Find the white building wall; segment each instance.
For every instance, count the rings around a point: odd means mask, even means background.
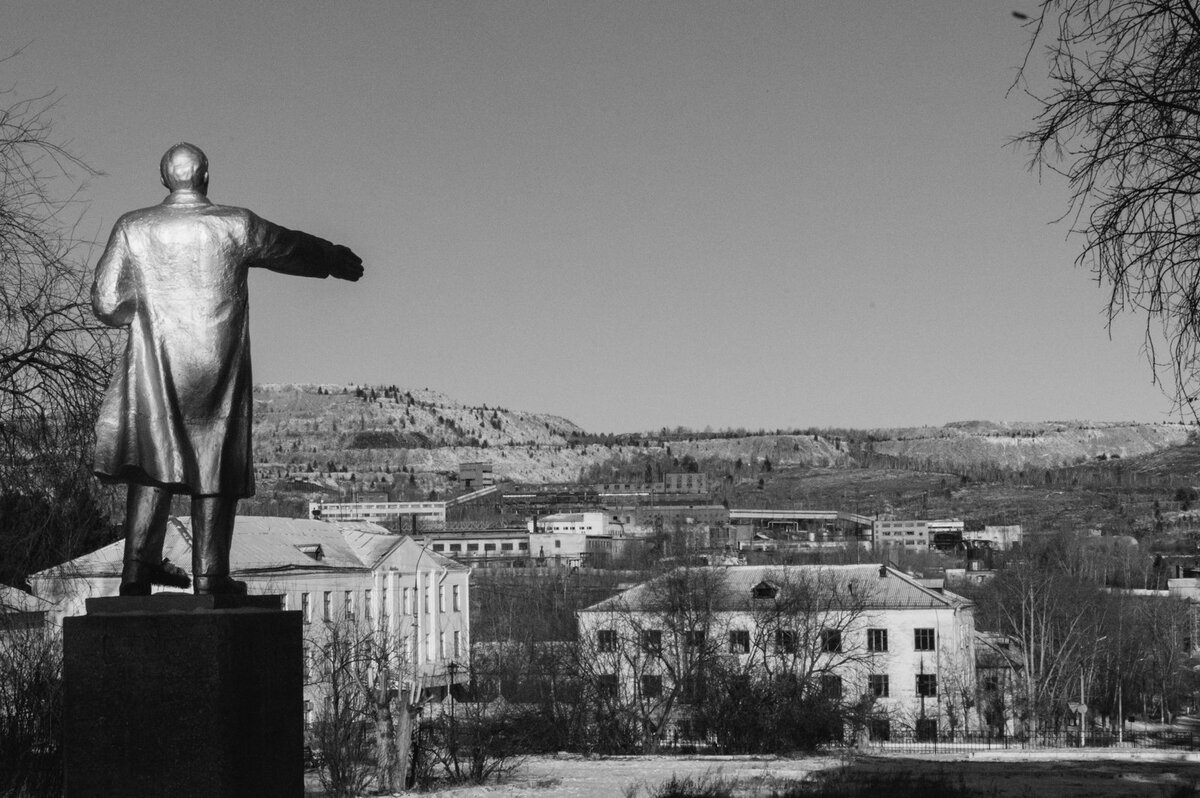
[[[888,676],[888,696],[876,699],[874,715],[888,717],[893,735],[912,734],[918,718],[936,719],[939,735],[945,736],[950,730],[950,702],[958,702],[955,711],[962,717],[961,695],[974,695],[974,618],[971,607],[918,609],[881,609],[861,614],[842,634],[842,655],[824,655],[826,664],[837,662],[832,671],[842,679],[843,699],[850,703],[869,691],[869,674]],[[602,659],[592,667],[599,673],[612,672],[618,677],[618,689],[628,699],[641,672],[658,673],[664,669],[629,656],[628,646],[643,629],[660,628],[664,636],[664,650],[671,651],[670,632],[665,620],[645,612],[587,611],[579,613],[581,650]],[[717,612],[709,631],[726,639],[732,630],[747,631],[752,642],[750,653],[737,654],[738,664],[744,669],[779,667],[779,658],[771,649],[770,634],[757,628],[759,615],[749,612]],[[596,652],[599,631],[612,629],[626,646],[622,651]],[[868,629],[886,629],[888,641],[887,652],[868,652]],[[936,676],[936,694],[922,699],[918,692],[918,675]],[[916,645],[920,629],[922,642],[932,635],[931,648],[922,650]],[[755,641],[767,640],[765,651],[755,647]],[[837,626],[837,621],[830,617],[829,626]]]

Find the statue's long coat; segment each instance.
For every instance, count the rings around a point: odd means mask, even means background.
[[[96,269],[91,301],[97,317],[107,324],[130,328],[126,348],[103,401],[96,430],[95,472],[103,480],[161,487],[173,492],[243,498],[254,495],[252,456],[252,390],[247,293],[247,269],[256,266],[295,275],[327,277],[327,262],[334,245],[320,238],[271,224],[245,209],[215,205],[197,191],[174,191],[160,205],[128,213],[118,221]]]

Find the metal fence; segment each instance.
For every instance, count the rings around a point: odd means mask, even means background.
[[[1154,731],[1127,731],[1120,735],[1106,731],[1087,731],[1081,741],[1078,730],[1027,736],[1002,736],[983,734],[963,734],[931,736],[911,733],[894,733],[884,740],[876,739],[852,745],[848,739],[843,744],[865,753],[897,753],[904,754],[969,753],[979,751],[1057,749],[1083,748],[1087,749],[1200,751],[1200,731],[1176,728]],[[727,753],[712,739],[695,739],[673,736],[662,740],[661,753],[685,755]]]
[[[1081,737],[1077,730],[1026,736],[1006,736],[963,734],[939,736],[935,738],[893,734],[888,740],[875,740],[868,743],[864,749],[900,753],[949,753],[1013,749],[1017,750],[1085,748],[1090,749],[1157,749],[1200,750],[1200,734],[1183,728],[1151,732],[1127,731],[1120,735],[1107,731],[1088,731]]]

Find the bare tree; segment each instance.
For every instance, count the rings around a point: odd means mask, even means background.
[[[602,611],[590,612],[579,642],[579,666],[595,706],[602,748],[610,750],[632,747],[645,753],[659,748],[669,723],[675,718],[681,705],[698,703],[716,672],[726,630],[719,612],[729,592],[720,569],[682,567],[656,578],[630,598],[615,596]]]
[[[1169,375],[1170,393],[1180,407],[1191,407],[1200,391],[1200,221],[1197,217],[1200,171],[1200,14],[1192,0],[1045,0],[1029,22],[1032,40],[1017,80],[1043,104],[1032,128],[1017,139],[1032,148],[1034,165],[1065,175],[1072,195],[1067,216],[1085,243],[1079,258],[1109,290],[1108,323],[1125,310],[1145,316],[1145,344],[1156,382]],[[1038,50],[1044,49],[1048,67],[1048,85],[1031,65]]]
[[[80,536],[96,531],[90,463],[94,417],[111,368],[111,348],[107,330],[91,315],[86,249],[74,234],[73,195],[55,200],[51,190],[77,182],[75,176],[92,172],[53,138],[49,116],[55,102],[51,95],[11,100],[0,111],[0,491],[4,559],[0,564],[0,581],[19,582],[28,571],[77,555]]]
[[[723,660],[722,682],[727,687],[707,709],[706,716],[726,749],[767,751],[809,747],[841,737],[847,725],[862,727],[871,700],[845,689],[845,683],[862,683],[876,655],[867,650],[865,629],[876,597],[875,584],[843,578],[835,568],[781,568],[767,571],[764,580],[733,602],[738,611],[729,617],[728,646],[732,655]]]
[[[58,795],[62,788],[62,757],[60,745],[62,702],[62,656],[61,637],[43,624],[20,623],[18,614],[0,612],[0,764],[0,795],[11,796]]]
[[[1020,683],[1016,690],[1017,709],[1030,732],[1039,732],[1055,726],[1068,701],[1076,699],[1080,675],[1094,657],[1095,642],[1105,637],[1103,631],[1110,606],[1098,587],[1033,561],[1027,561],[1010,566],[979,594],[979,605],[983,613],[983,624],[1007,635],[1016,645],[1013,655],[1017,660]]]
[[[580,615],[579,665],[596,707],[598,729],[608,750],[654,751],[673,730],[683,731],[683,738],[712,738],[729,750],[770,751],[813,745],[841,736],[846,723],[860,708],[857,695],[843,695],[843,676],[852,684],[862,683],[874,655],[867,650],[865,624],[872,608],[873,585],[840,578],[833,568],[769,570],[763,583],[744,593],[733,589],[723,568],[678,568]]]
[[[306,644],[307,681],[316,688],[319,703],[312,735],[323,756],[321,776],[325,789],[335,796],[357,796],[369,783],[387,793],[404,787],[419,689],[406,649],[389,632],[384,618],[378,627],[345,611],[336,618],[314,628]]]

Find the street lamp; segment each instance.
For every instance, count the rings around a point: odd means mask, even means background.
[[[455,682],[455,677],[459,668],[458,662],[451,660],[447,666],[447,671],[449,675],[448,693],[450,701],[450,717],[449,740],[449,746],[451,757],[457,763],[455,756],[456,751],[455,744],[455,700],[453,690]]]

